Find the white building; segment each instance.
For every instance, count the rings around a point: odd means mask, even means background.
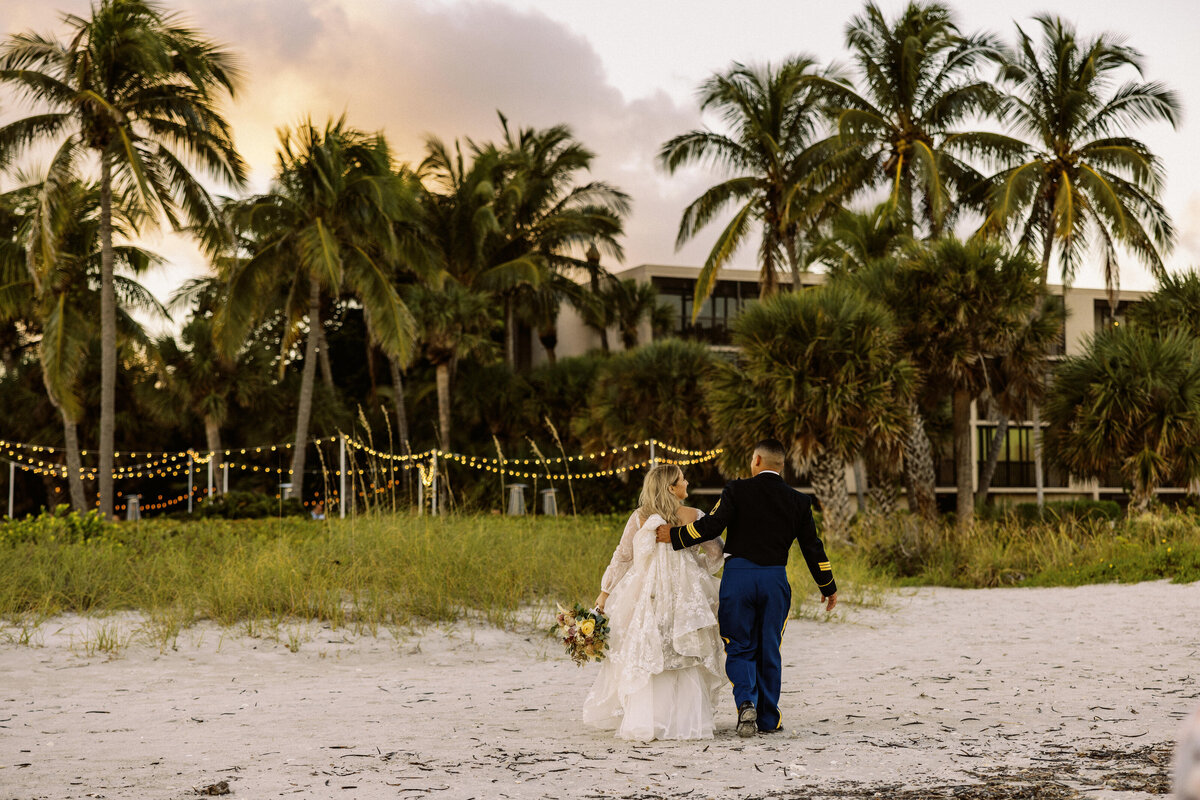
[[[700,271],[697,267],[644,264],[620,272],[616,277],[650,283],[658,289],[660,300],[676,310],[676,329],[669,335],[707,342],[716,349],[732,351],[729,326],[745,304],[758,299],[758,273],[750,270],[724,270],[693,325],[691,318],[695,283]],[[1126,309],[1144,296],[1144,292],[1123,292],[1114,318],[1104,289],[1050,287],[1051,292],[1062,297],[1068,314],[1057,355],[1082,353],[1089,335],[1123,321]],[[1031,420],[1011,420],[991,485],[992,494],[1013,502],[1032,500],[1034,496],[1034,476]],[[1115,499],[1124,495],[1118,475],[1100,483],[1079,481],[1046,465],[1044,482],[1047,499]],[[582,354],[601,347],[599,334],[585,325],[574,309],[564,305],[559,318],[556,356],[564,357]],[[973,410],[972,448],[978,467],[974,474],[977,480],[996,430],[996,419],[986,407],[981,415],[978,402]],[[938,467],[938,493],[950,495],[955,491],[952,452],[943,452]],[[544,362],[547,355],[534,336],[525,339],[530,364]],[[807,273],[801,277],[805,285],[816,285],[825,281],[822,273]],[[649,323],[644,323],[639,339],[642,344],[652,339]],[[620,339],[614,330],[607,335],[612,349],[620,349]],[[1184,494],[1184,487],[1159,489],[1163,495]],[[780,274],[781,284],[791,286],[791,275]],[[852,492],[854,488],[852,473],[848,475]]]

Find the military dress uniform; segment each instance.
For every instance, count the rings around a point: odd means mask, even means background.
[[[710,514],[688,525],[670,528],[672,547],[677,550],[710,540],[727,531],[724,549],[726,558],[719,599],[718,620],[726,654],[726,673],[732,684],[737,707],[748,701],[756,707],[758,730],[773,731],[783,727],[778,705],[781,686],[780,644],[791,606],[791,589],[785,570],[792,541],[797,541],[815,582],[826,597],[836,593],[836,583],[822,543],[816,533],[810,497],[789,487],[778,473],[765,470],[752,478],[728,482]]]

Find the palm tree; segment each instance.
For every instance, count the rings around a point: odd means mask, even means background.
[[[1191,270],[1179,275],[1167,273],[1160,277],[1158,289],[1135,304],[1126,312],[1127,322],[1160,337],[1166,336],[1177,329],[1200,340],[1200,272]]]
[[[163,386],[155,397],[162,412],[158,416],[166,421],[177,420],[180,409],[185,409],[202,421],[214,472],[219,470],[223,461],[222,429],[235,405],[246,408],[270,387],[270,354],[267,347],[251,339],[231,357],[227,357],[216,345],[213,314],[216,302],[222,302],[215,293],[213,297],[198,306],[177,337],[165,335],[154,341],[149,353],[151,364]],[[181,297],[189,297],[186,287]]]
[[[486,295],[469,289],[449,278],[441,290],[424,284],[415,284],[405,287],[404,299],[416,320],[417,342],[424,356],[434,366],[438,407],[439,448],[451,448],[452,420],[451,378],[454,368],[459,359],[474,355],[489,355],[493,347],[491,336],[497,325],[493,315],[494,307]]]
[[[558,125],[543,129],[525,128],[510,130],[506,118],[500,114],[503,136],[498,148],[476,147],[476,154],[494,149],[498,171],[495,181],[498,230],[487,247],[488,272],[479,276],[476,287],[501,294],[505,306],[505,358],[511,368],[515,363],[515,304],[522,289],[552,282],[553,276],[563,276],[580,269],[588,270],[587,262],[570,255],[587,244],[592,248],[599,247],[619,261],[624,255],[617,238],[623,233],[623,217],[629,212],[630,202],[627,194],[602,181],[577,182],[579,173],[589,171],[595,155],[575,139],[567,126]],[[540,274],[540,280],[513,281],[517,266],[531,260]]]
[[[1046,387],[1045,377],[1051,364],[1050,357],[1055,347],[1061,347],[1066,311],[1060,297],[1042,296],[1040,300],[1041,308],[1014,328],[1011,342],[1002,354],[989,359],[987,392],[998,413],[997,426],[989,445],[986,460],[980,475],[976,498],[977,506],[987,501],[1001,450],[1011,419],[1024,419],[1030,407],[1035,407],[1043,401]]]
[[[994,176],[991,209],[984,226],[986,230],[1003,230],[1016,225],[1021,245],[1040,255],[1043,285],[1047,280],[1053,255],[1058,251],[1064,282],[1069,282],[1086,250],[1098,240],[1103,252],[1106,284],[1112,294],[1119,281],[1117,247],[1128,249],[1160,277],[1164,272],[1162,256],[1173,243],[1174,230],[1168,213],[1159,201],[1164,176],[1161,162],[1144,143],[1127,135],[1132,126],[1164,121],[1176,126],[1181,109],[1177,95],[1157,82],[1129,82],[1116,86],[1114,73],[1126,67],[1142,72],[1142,56],[1110,34],[1080,42],[1073,26],[1056,17],[1038,16],[1043,35],[1040,49],[1019,26],[1017,48],[1003,52],[1000,79],[1012,89],[1002,100],[998,113],[1023,139],[998,136],[988,138],[992,152],[1013,164]]]
[[[726,72],[711,76],[700,88],[700,110],[717,112],[729,130],[725,133],[705,129],[689,131],[666,142],[660,149],[659,161],[670,174],[693,164],[710,164],[733,175],[706,191],[683,211],[676,246],[682,246],[727,209],[734,208],[733,218],[718,235],[697,279],[694,306],[697,310],[712,292],[719,270],[730,261],[737,249],[756,232],[761,236],[759,252],[761,294],[765,297],[776,291],[780,266],[787,264],[792,271],[794,286],[800,286],[799,274],[809,263],[803,252],[806,233],[838,197],[837,187],[822,183],[827,171],[815,168],[831,159],[832,146],[815,144],[822,122],[822,94],[809,80],[819,78],[835,83],[835,73],[818,70],[810,57],[794,57],[777,66],[752,67],[736,63]]]
[[[250,256],[225,263],[228,301],[217,318],[217,330],[225,354],[235,353],[255,319],[263,314],[262,299],[277,297],[280,285],[285,290],[280,309],[289,323],[283,346],[285,355],[299,336],[299,325],[307,316],[307,333],[292,465],[292,495],[301,497],[321,326],[321,297],[349,291],[362,305],[370,332],[385,354],[407,363],[415,337],[412,318],[393,286],[393,264],[397,256],[397,241],[393,225],[403,210],[403,188],[393,168],[390,151],[382,136],[367,134],[347,126],[343,117],[318,129],[309,121],[282,132],[275,182],[270,191],[229,205],[232,227],[246,238]]]
[[[1200,479],[1200,350],[1193,338],[1177,330],[1160,339],[1131,325],[1097,334],[1083,355],[1068,358],[1057,368],[1045,407],[1050,426],[1047,436],[1053,458],[1074,475],[1100,479],[1118,469],[1130,491],[1131,509],[1144,510],[1159,486],[1168,481],[1194,481]]]
[[[1160,83],[1130,82],[1114,87],[1114,72],[1124,68],[1142,69],[1141,54],[1108,34],[1080,43],[1073,26],[1056,17],[1037,17],[1043,35],[1041,48],[1018,26],[1018,47],[1002,53],[1000,79],[1012,88],[999,105],[999,115],[1029,141],[991,134],[980,145],[1011,165],[993,177],[989,213],[982,230],[999,231],[1016,226],[1021,247],[1040,254],[1043,287],[1048,279],[1051,262],[1057,248],[1064,283],[1069,283],[1082,257],[1097,240],[1102,248],[1106,283],[1113,305],[1119,278],[1117,247],[1128,249],[1157,275],[1163,275],[1162,255],[1171,245],[1175,234],[1169,215],[1158,199],[1164,181],[1161,163],[1144,143],[1127,135],[1129,127],[1164,120],[1176,126],[1180,110],[1178,97]],[[1039,505],[1044,502],[1040,408],[1033,405],[1035,477]]]
[[[734,343],[740,347],[737,363],[720,366],[709,390],[709,407],[724,450],[723,466],[726,471],[744,470],[744,458],[757,440],[772,434],[787,446],[794,469],[809,475],[822,508],[824,522],[834,535],[844,534],[850,514],[845,476],[845,467],[868,448],[897,449],[910,428],[907,411],[915,386],[915,370],[902,354],[902,344],[889,311],[848,286],[828,285],[798,293],[777,294],[745,310],[734,323]]]
[[[246,168],[234,148],[230,126],[216,108],[222,95],[233,96],[239,75],[232,56],[147,0],[100,0],[87,19],[72,14],[64,17],[71,34],[65,42],[32,33],[11,35],[0,49],[0,80],[45,110],[0,127],[0,152],[8,154],[42,141],[57,145],[48,176],[49,183],[63,183],[77,172],[86,154],[99,159],[101,203],[99,232],[102,257],[100,311],[102,353],[99,452],[100,512],[112,514],[117,320],[113,218],[113,186],[128,188],[141,210],[176,227],[185,220],[197,225],[211,245],[218,237],[217,209],[206,190],[186,166],[187,160],[200,165],[213,178],[240,187],[245,181]]]
[[[659,309],[659,295],[654,286],[648,283],[639,283],[632,279],[614,281],[605,298],[612,305],[614,319],[625,350],[631,350],[639,345],[639,328],[643,322],[656,323],[656,315],[660,314]]]
[[[587,411],[572,422],[572,430],[587,450],[604,450],[653,437],[687,449],[706,449],[711,446],[713,430],[705,407],[703,385],[717,361],[717,356],[705,344],[665,338],[647,345],[615,354],[601,365],[590,393]],[[643,461],[649,456],[648,452],[632,451],[611,455],[610,463],[628,464]]]
[[[939,241],[910,249],[892,279],[895,290],[891,307],[896,310],[909,352],[924,375],[926,399],[931,405],[948,394],[952,402],[957,495],[957,518],[960,529],[969,526],[974,512],[974,469],[971,444],[971,406],[987,387],[990,361],[1010,355],[1038,305],[1040,294],[1037,264],[1022,255],[1008,253],[1000,243],[979,239],[963,242],[949,237]]]
[[[837,129],[827,144],[838,160],[835,171],[848,190],[866,191],[885,185],[890,192],[886,207],[904,231],[912,234],[920,223],[930,235],[938,235],[953,219],[961,204],[972,201],[983,177],[962,158],[982,148],[984,135],[959,129],[993,106],[997,95],[991,84],[978,78],[978,66],[995,56],[997,46],[988,35],[962,36],[948,7],[936,2],[911,2],[890,22],[875,2],[868,2],[863,13],[853,18],[846,29],[846,44],[850,51],[862,89],[832,77],[818,76],[807,79],[827,98]]]
[[[38,336],[37,348],[46,395],[62,418],[70,497],[75,510],[86,511],[78,427],[84,416],[81,380],[93,342],[99,337],[94,314],[99,297],[101,267],[100,228],[100,186],[72,180],[58,184],[34,183],[10,192],[4,200],[23,221],[12,240],[16,247],[4,248],[4,277],[0,281],[0,319],[25,319],[28,332]],[[140,325],[127,313],[131,309],[167,316],[165,310],[142,285],[122,275],[115,275],[114,284],[118,301],[117,324],[119,337],[145,343],[145,335]],[[141,273],[160,260],[143,250],[132,246],[113,247],[114,260],[131,273]],[[113,227],[125,237],[136,227],[137,210],[120,195],[114,209]]]
[[[828,233],[818,241],[814,250],[814,259],[825,263],[832,277],[864,273],[875,262],[892,256],[912,242],[911,237],[904,234],[886,204],[881,204],[867,212],[840,211],[831,220]]]

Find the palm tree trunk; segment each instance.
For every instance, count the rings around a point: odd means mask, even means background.
[[[855,460],[853,466],[853,472],[855,480],[857,508],[859,513],[864,513],[866,509],[867,480],[865,462],[860,454]]]
[[[43,381],[49,401],[59,412],[63,422],[67,467],[67,480],[72,509],[81,513],[88,511],[81,472],[81,455],[77,432],[77,421],[71,417],[61,403],[49,380],[44,368],[45,360],[42,359],[43,368],[42,373]]]
[[[319,361],[323,383],[331,392],[335,389],[327,339],[323,327],[321,327],[319,337]]]
[[[1044,508],[1045,500],[1045,488],[1042,447],[1042,435],[1040,413],[1040,406],[1034,402],[1032,412],[1032,421],[1033,425],[1032,438],[1036,495],[1037,504],[1039,509]]]
[[[827,454],[823,454],[814,460],[810,474],[814,490],[821,505],[823,525],[827,533],[835,538],[843,539],[849,526],[850,516],[850,507],[849,494],[845,478],[845,463],[843,459]]]
[[[910,403],[910,413],[911,423],[904,450],[904,474],[910,511],[930,520],[936,515],[936,496],[935,491],[936,473],[932,452],[932,447],[925,429],[923,415],[914,399]]]
[[[389,366],[393,388],[393,397],[397,422],[397,434],[399,438],[401,447],[401,453],[406,456],[411,455],[410,436],[406,408],[406,398],[402,372],[398,363],[394,358],[388,357]],[[413,470],[409,468],[402,469],[405,495],[407,499],[411,497],[411,482]],[[412,467],[411,463],[405,461],[406,467]]]
[[[440,448],[448,450],[450,446],[451,418],[450,399],[450,366],[448,362],[440,362],[435,367],[439,418]]]
[[[213,476],[219,476],[221,466],[223,462],[223,450],[220,435],[220,426],[216,418],[207,414],[204,419],[207,447],[211,454]],[[214,496],[221,493],[221,485],[219,480],[214,480]]]
[[[981,504],[987,501],[990,490],[990,486],[997,466],[1001,448],[1006,437],[1009,424],[1009,417],[1001,411],[997,427],[991,442],[987,459],[983,472],[980,477],[979,487],[976,494],[976,505]]]
[[[1135,476],[1132,486],[1130,496],[1130,511],[1140,513],[1147,510],[1154,495],[1155,487],[1143,482]]]
[[[405,402],[405,391],[402,374],[398,362],[393,358],[389,357],[388,359],[393,387],[393,394],[397,424],[397,434],[406,452],[410,437]]]
[[[895,510],[898,500],[898,483],[895,475],[879,473],[870,474],[868,482],[868,508],[872,511],[889,517]]]
[[[72,419],[63,410],[62,415],[64,429],[64,439],[65,443],[69,493],[73,510],[83,513],[87,511],[87,504],[81,471],[81,456],[77,430],[77,421]]]
[[[100,229],[101,251],[101,385],[98,455],[99,511],[105,518],[112,518],[114,503],[113,473],[115,442],[116,323],[116,305],[114,279],[114,255],[112,227],[112,186],[111,165],[108,158],[101,156],[101,210]]]
[[[1039,510],[1044,509],[1045,499],[1043,457],[1041,443],[1040,406],[1035,401],[1033,405],[1032,416],[1033,428],[1032,437],[1036,499]],[[1053,244],[1056,229],[1052,207],[1045,210],[1047,220],[1044,232],[1041,278],[1041,296],[1047,295],[1048,273],[1053,250]],[[1034,318],[1041,314],[1042,303],[1038,302],[1035,306],[1033,313]]]
[[[504,327],[505,349],[505,363],[511,369],[515,369],[515,314],[513,301],[511,295],[506,293],[504,297]]]
[[[969,528],[973,520],[974,503],[973,478],[973,461],[971,457],[971,428],[970,421],[972,397],[969,391],[958,387],[953,393],[953,424],[955,451],[957,514],[957,525],[960,531]]]
[[[308,433],[312,407],[317,359],[318,343],[321,331],[320,316],[320,287],[316,279],[311,279],[310,286],[309,332],[307,339],[297,419],[297,425],[291,472],[292,489],[289,496],[294,497],[302,497]]]

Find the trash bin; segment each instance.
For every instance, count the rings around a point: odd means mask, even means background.
[[[542,503],[542,514],[549,516],[553,516],[557,515],[556,489],[545,489],[540,492]]]
[[[524,491],[527,487],[527,484],[509,484],[509,491],[507,515],[526,515],[526,505]]]
[[[135,521],[140,520],[140,495],[126,495],[124,499],[126,504],[126,521]]]

